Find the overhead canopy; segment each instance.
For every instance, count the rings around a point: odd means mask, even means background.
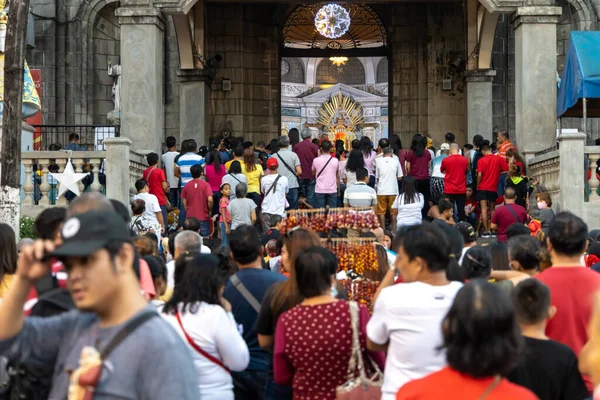
[[[558,94],[557,107],[557,115],[568,117],[583,117],[582,98],[588,99],[587,109],[589,117],[600,117],[600,64],[599,60],[600,52],[600,31],[571,31],[564,69]]]

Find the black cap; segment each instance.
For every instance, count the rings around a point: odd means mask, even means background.
[[[456,229],[460,232],[463,237],[464,243],[468,243],[476,241],[476,235],[475,231],[473,227],[470,223],[466,222],[459,222],[459,223],[455,225]]]
[[[91,211],[74,216],[67,220],[64,224],[61,232],[63,240],[63,244],[47,256],[50,257],[85,257],[103,248],[109,243],[113,241],[127,242],[131,239],[129,229],[122,219],[116,212],[104,211]]]

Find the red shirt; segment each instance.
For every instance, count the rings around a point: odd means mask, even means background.
[[[498,225],[498,242],[507,242],[508,240],[506,233],[509,226],[515,223],[525,224],[528,214],[525,208],[517,204],[508,204],[496,208],[490,223]],[[516,218],[510,210],[514,211]]]
[[[465,204],[465,206],[472,206],[474,207],[474,211],[477,217],[479,217],[481,214],[481,210],[479,209],[479,205],[477,201],[473,199],[466,199]]]
[[[162,183],[166,181],[164,170],[156,167],[149,167],[144,171],[143,175],[143,179],[148,183],[149,189],[149,193],[155,195],[157,198],[160,206],[166,205],[166,197],[162,185]]]
[[[496,192],[501,173],[508,170],[508,165],[504,158],[495,156],[491,154],[489,154],[479,159],[477,166],[477,172],[482,174],[481,181],[478,186],[477,190]]]
[[[468,168],[468,162],[466,158],[459,154],[454,154],[442,159],[441,172],[445,173],[444,182],[444,193],[449,194],[466,194],[466,175]]]
[[[298,177],[301,179],[313,179],[312,172],[312,167],[313,161],[318,155],[318,148],[315,144],[311,142],[311,139],[305,139],[293,147],[293,151],[297,154],[301,164],[302,174]]]
[[[551,296],[551,302],[557,309],[556,316],[547,322],[546,335],[551,339],[569,346],[578,356],[588,339],[587,329],[592,313],[595,293],[600,289],[600,273],[581,266],[575,267],[552,267],[535,276],[550,288]],[[588,377],[584,376],[588,389],[593,389]]]
[[[461,373],[449,367],[445,367],[439,371],[431,374],[423,378],[411,381],[402,386],[398,392],[396,398],[398,400],[429,400],[433,399],[456,400],[475,400],[480,399],[482,395],[494,382],[494,378],[492,377],[477,379]],[[485,398],[485,400],[538,400],[537,396],[527,389],[518,385],[512,383],[503,377],[500,382]]]
[[[185,185],[181,194],[181,198],[187,200],[186,214],[187,218],[193,217],[198,219],[200,221],[208,221],[210,218],[208,206],[208,198],[213,196],[213,191],[208,183],[199,179],[193,179]]]
[[[431,155],[427,149],[425,149],[422,156],[418,157],[412,150],[408,153],[406,160],[410,165],[409,175],[413,176],[417,180],[424,180],[429,179],[429,164],[431,160]]]

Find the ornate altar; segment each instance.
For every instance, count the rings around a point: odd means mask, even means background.
[[[361,125],[364,121],[362,110],[362,106],[353,100],[350,96],[346,96],[339,92],[335,95],[332,95],[328,101],[324,102],[318,110],[319,116],[317,120],[323,127],[323,131],[327,133],[329,139],[333,142],[337,140],[344,140],[346,150],[351,148],[351,142],[358,137]]]

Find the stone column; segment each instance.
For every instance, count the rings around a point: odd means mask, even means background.
[[[130,138],[133,143],[133,148],[138,151],[153,151],[161,154],[164,131],[163,71],[164,65],[164,20],[161,10],[151,7],[135,7],[127,8],[121,7],[116,11],[121,27],[121,63],[122,67],[121,84],[121,135]]]
[[[556,136],[556,100],[557,95],[556,72],[557,68],[556,53],[556,24],[562,12],[560,7],[546,6],[527,6],[518,8],[513,17],[515,33],[515,78],[516,138],[517,145],[526,157],[531,157],[534,153],[551,147]]]
[[[127,206],[130,202],[129,191],[131,182],[129,161],[130,159],[130,149],[132,142],[130,139],[123,137],[117,138],[108,138],[103,141],[106,149],[106,160],[105,164],[106,172],[106,197],[121,201]]]
[[[586,137],[585,133],[578,132],[576,133],[560,133],[558,140],[559,144],[560,166],[559,179],[560,187],[559,202],[558,209],[572,212],[581,217],[584,203],[584,177],[585,175],[583,158],[584,154]],[[596,169],[592,167],[592,172]]]
[[[496,70],[487,69],[485,70],[470,70],[465,72],[466,90],[466,126],[468,143],[471,143],[474,136],[478,134],[491,141],[493,136],[492,87],[492,82],[496,74]]]
[[[199,71],[180,70],[178,73],[180,85],[180,138],[179,143],[187,139],[196,139],[198,146],[207,145],[209,136],[208,115],[210,84],[206,76]]]

